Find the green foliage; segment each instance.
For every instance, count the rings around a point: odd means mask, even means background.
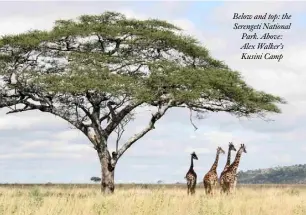
[[[246,184],[305,184],[306,182],[306,164],[302,165],[300,164],[298,165],[288,166],[271,168],[267,169],[249,170],[244,172],[240,170],[238,179],[239,183]]]
[[[166,104],[170,99],[173,107],[187,107],[196,111],[225,111],[240,116],[249,116],[253,114],[263,114],[267,112],[281,113],[275,103],[286,103],[282,98],[253,89],[244,82],[239,72],[233,71],[222,62],[211,57],[208,50],[200,44],[198,40],[190,36],[183,35],[180,28],[168,22],[155,19],[142,20],[128,19],[122,14],[114,12],[106,12],[100,15],[84,15],[75,20],[57,20],[52,30],[48,31],[32,31],[17,35],[7,35],[2,37],[0,41],[0,74],[8,78],[13,70],[18,73],[19,83],[18,87],[21,92],[29,92],[42,95],[47,93],[62,94],[73,96],[83,94],[91,90],[108,95],[113,98],[128,98],[129,102],[155,105]]]

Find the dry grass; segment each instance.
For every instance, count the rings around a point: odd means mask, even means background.
[[[232,196],[224,196],[218,195],[212,198],[205,195],[203,189],[197,189],[196,195],[192,197],[186,196],[186,190],[178,187],[169,188],[165,187],[143,189],[138,187],[125,189],[121,188],[117,189],[115,195],[103,196],[96,187],[86,187],[88,188],[55,186],[45,187],[41,186],[29,187],[10,187],[2,186],[0,189],[0,214],[5,215],[106,215],[110,214],[115,215],[210,215],[277,215],[306,214],[306,189],[302,187],[243,187],[238,189],[236,194]]]

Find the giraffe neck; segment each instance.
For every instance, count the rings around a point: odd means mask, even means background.
[[[242,149],[240,149],[237,153],[234,161],[229,167],[230,171],[232,172],[236,172],[239,165],[240,160],[242,153]]]
[[[231,155],[231,150],[228,150],[228,153],[226,165],[229,166],[230,165]]]
[[[191,155],[191,159],[190,170],[193,169],[193,165],[194,167],[193,162],[193,157]]]
[[[229,149],[228,151],[227,160],[226,164],[224,169],[225,169],[230,166],[231,154],[231,150]]]
[[[210,170],[211,171],[216,171],[218,164],[219,157],[219,153],[217,152],[216,156],[215,161],[212,166]]]

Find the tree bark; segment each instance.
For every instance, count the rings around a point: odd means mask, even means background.
[[[114,180],[114,176],[115,168],[116,164],[120,158],[129,147],[135,142],[141,138],[151,130],[154,129],[154,125],[166,112],[170,107],[172,103],[171,99],[166,106],[159,106],[158,111],[153,114],[149,123],[147,127],[130,139],[124,144],[119,151],[113,152],[111,156],[108,150],[106,142],[107,142],[107,138],[110,133],[105,132],[108,135],[102,136],[102,141],[101,138],[97,138],[95,134],[88,133],[88,137],[95,146],[96,151],[97,150],[100,162],[101,168],[101,192],[107,194],[113,193],[115,188]]]
[[[106,148],[104,152],[105,153],[98,153],[101,167],[101,192],[106,194],[110,194],[114,192],[115,187],[114,180],[114,176],[115,168],[114,164],[111,163],[111,158],[110,154]]]

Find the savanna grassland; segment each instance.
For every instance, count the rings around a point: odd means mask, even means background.
[[[231,196],[223,196],[218,193],[215,197],[209,197],[204,194],[204,189],[199,184],[195,196],[187,196],[185,186],[181,185],[174,185],[170,186],[160,185],[156,186],[148,185],[121,185],[117,187],[113,195],[105,196],[101,194],[98,185],[51,185],[47,186],[39,185],[24,186],[20,185],[0,185],[0,215],[7,215],[106,215],[110,214],[115,215],[213,215],[277,215],[306,214],[306,186],[298,185],[294,186],[290,185],[283,185],[279,186],[273,185],[266,186],[256,185],[241,186],[237,188],[236,194]]]

